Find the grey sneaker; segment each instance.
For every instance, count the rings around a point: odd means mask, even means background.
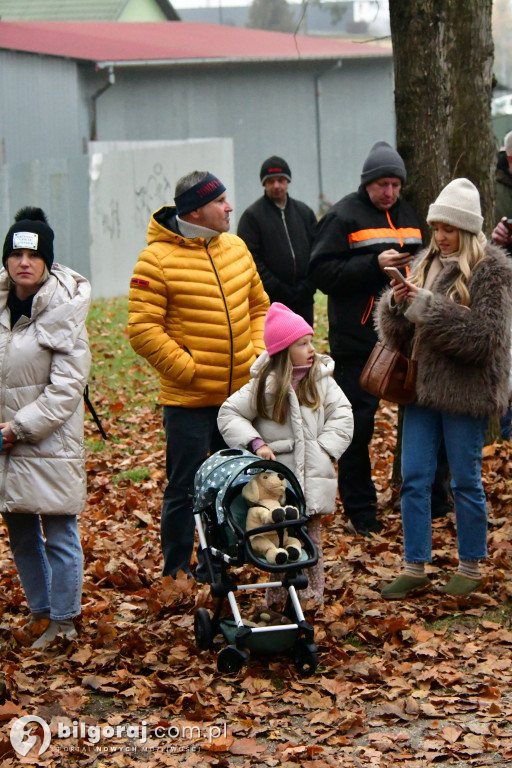
[[[58,637],[63,637],[70,640],[76,639],[78,635],[72,619],[67,620],[51,620],[43,634],[31,645],[31,648],[36,649],[41,649],[53,642]]]

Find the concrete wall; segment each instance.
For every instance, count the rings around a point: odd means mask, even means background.
[[[90,143],[90,196],[89,205],[90,227],[90,260],[94,297],[109,297],[126,295],[133,270],[139,254],[146,244],[146,233],[151,214],[164,204],[173,204],[175,183],[181,176],[194,170],[210,170],[220,177],[230,192],[229,200],[233,201],[234,179],[232,142],[228,138],[179,142],[102,142]]]

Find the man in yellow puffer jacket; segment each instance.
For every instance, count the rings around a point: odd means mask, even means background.
[[[250,252],[241,239],[228,233],[232,208],[228,202],[224,185],[212,173],[196,171],[179,179],[175,191],[175,206],[165,206],[153,214],[148,229],[147,246],[140,254],[130,285],[128,330],[131,344],[136,353],[147,359],[160,375],[160,391],[167,448],[166,461],[168,484],[164,494],[161,518],[161,541],[164,558],[163,575],[175,576],[179,570],[189,573],[194,536],[192,493],[195,472],[209,453],[226,447],[217,428],[217,412],[224,400],[249,380],[251,365],[264,348],[263,337],[264,319],[269,303]],[[204,580],[206,574],[200,571],[195,577]]]

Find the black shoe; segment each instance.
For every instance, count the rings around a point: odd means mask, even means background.
[[[376,517],[349,517],[348,527],[351,532],[368,538],[373,533],[379,534],[382,530],[382,526]]]
[[[431,511],[431,519],[439,519],[447,516],[449,512],[453,511],[453,505],[447,503],[439,504],[435,506],[432,506]]]

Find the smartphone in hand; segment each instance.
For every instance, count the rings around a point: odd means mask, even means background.
[[[401,283],[406,282],[406,279],[397,267],[389,266],[384,268],[385,273],[386,272],[390,279],[394,279]]]

